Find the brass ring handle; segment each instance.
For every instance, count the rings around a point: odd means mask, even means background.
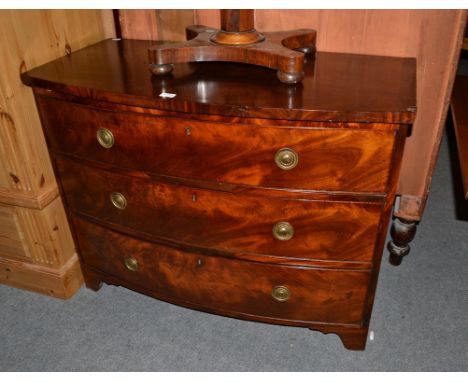
[[[127,257],[126,259],[125,257],[125,265],[127,269],[133,272],[137,271],[139,266],[138,262],[135,258],[131,257]]]
[[[287,301],[290,298],[291,294],[290,290],[287,287],[283,286],[275,286],[273,289],[271,294],[274,300],[281,302]]]
[[[97,139],[100,145],[105,148],[111,148],[114,144],[114,138],[113,134],[109,129],[105,128],[99,128],[96,134]]]
[[[279,150],[278,150],[275,155],[275,162],[278,167],[283,170],[290,170],[297,166],[299,159],[297,152],[290,148],[283,148]]]
[[[122,210],[126,208],[127,204],[126,198],[121,193],[117,192],[112,192],[110,196],[111,201],[114,206],[118,209]]]
[[[272,230],[273,234],[274,237],[279,240],[284,241],[290,240],[294,235],[294,229],[292,225],[288,222],[279,222],[274,225]]]

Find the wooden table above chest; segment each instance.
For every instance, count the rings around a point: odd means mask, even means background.
[[[305,65],[304,82],[291,86],[277,82],[274,71],[246,65],[215,63],[176,65],[171,77],[152,77],[147,69],[146,52],[149,42],[107,40],[26,73],[22,80],[34,88],[39,111],[79,253],[87,286],[97,290],[102,282],[124,286],[169,302],[228,316],[280,324],[295,325],[338,334],[348,349],[364,349],[383,249],[393,202],[405,138],[415,117],[415,61],[408,59],[329,53],[319,53]],[[175,94],[174,98],[162,98],[163,93]]]

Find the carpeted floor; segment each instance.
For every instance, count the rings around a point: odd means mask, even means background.
[[[365,352],[353,352],[344,349],[338,337],[304,329],[277,326],[231,319],[185,309],[155,300],[122,288],[104,286],[98,294],[83,287],[72,300],[62,301],[0,285],[0,371],[398,371],[468,371],[468,221],[456,220],[454,194],[448,144],[444,139],[425,216],[419,227],[410,255],[400,267],[393,267],[385,260],[382,267],[371,325],[376,337],[369,341]]]

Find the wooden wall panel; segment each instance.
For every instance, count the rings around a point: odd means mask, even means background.
[[[19,260],[25,262],[31,262],[30,258],[24,246],[24,237],[21,228],[18,223],[18,218],[15,207],[4,205],[0,205],[0,256],[7,253],[9,258]]]
[[[196,23],[195,18],[195,14],[193,10],[119,10],[119,17],[121,28],[123,38],[132,39],[154,40],[181,41],[185,41],[185,27]]]
[[[92,44],[110,36],[106,36],[101,11],[86,10],[4,10],[0,12],[0,44],[4,53],[0,57],[0,202],[17,204],[13,197],[18,199],[17,203],[34,208],[42,208],[57,196],[57,189],[31,89],[21,83],[20,72],[38,66],[70,52]]]
[[[440,11],[424,11],[424,16],[420,23],[419,41],[417,53],[418,93],[418,113],[412,137],[408,140],[408,144],[404,154],[399,192],[402,196],[399,216],[406,218],[416,218],[422,215],[427,199],[443,133],[451,94],[459,58],[464,27],[466,23],[466,11],[438,10]]]
[[[116,37],[115,24],[115,22],[112,9],[106,9],[100,11],[101,17],[101,24],[103,29],[103,33],[105,38],[112,38]]]
[[[62,298],[70,298],[82,284],[82,277],[71,234],[60,198],[56,198],[53,202],[41,210],[6,205],[0,204],[0,283],[35,291]]]
[[[196,24],[209,26],[212,27],[216,28],[220,28],[220,12],[219,10],[209,9],[206,9],[202,10],[194,10]],[[257,14],[255,14],[255,20],[257,23]],[[275,16],[278,17],[279,15]]]
[[[32,91],[21,83],[20,76],[22,71],[33,68],[109,37],[114,37],[114,23],[111,10],[0,10],[0,44],[2,51],[0,58],[0,282],[65,298],[70,297],[83,282],[73,242],[55,180]]]
[[[119,17],[121,28],[122,37],[129,39],[154,40],[158,40],[159,36],[157,24],[157,17],[156,10],[134,10],[128,9],[126,10],[119,10]]]
[[[60,198],[56,198],[55,200],[42,210],[38,210],[16,207],[16,212],[18,221],[24,240],[24,246],[28,256],[32,263],[53,268],[59,268],[65,264],[74,252],[74,246],[71,234]]]
[[[0,257],[0,283],[23,289],[37,292],[51,296],[66,299],[73,296],[83,283],[83,279],[79,263],[74,256],[60,269],[54,269],[11,259],[7,259]]]
[[[195,24],[195,15],[193,10],[157,10],[158,29],[160,38],[161,40],[178,41],[182,41],[186,40],[185,29],[186,26]]]
[[[301,28],[310,28],[318,30],[317,47],[318,51],[339,52],[417,58],[417,80],[418,116],[411,136],[408,140],[404,155],[398,192],[402,197],[398,216],[419,220],[423,213],[442,134],[451,90],[466,18],[466,10],[257,10],[255,16],[257,29],[265,31]],[[193,10],[195,23],[219,28],[219,10]],[[155,30],[159,27],[153,24],[147,27]],[[165,20],[165,25],[170,25],[170,20]]]
[[[64,209],[59,197],[42,210],[0,204],[0,257],[8,258],[57,269],[63,266],[74,253],[74,246]]]
[[[415,31],[418,27],[414,19],[420,17],[418,11],[414,13],[404,10],[319,10],[315,11],[307,10],[300,10],[288,11],[275,18],[275,10],[258,10],[257,15],[257,24],[260,29],[267,30],[306,28],[310,28],[318,30],[317,48],[321,51],[397,56],[411,56],[417,44],[415,40],[407,37],[416,36]]]

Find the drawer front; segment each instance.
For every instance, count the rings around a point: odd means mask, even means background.
[[[81,255],[85,263],[119,278],[123,281],[154,291],[167,300],[186,301],[203,308],[211,308],[221,313],[240,313],[263,317],[271,317],[297,321],[357,324],[361,323],[365,299],[369,281],[370,271],[325,270],[309,268],[298,268],[261,263],[257,263],[181,251],[131,238],[75,218],[74,223]]]
[[[230,124],[158,117],[134,113],[100,111],[79,105],[39,97],[38,102],[49,143],[53,150],[85,158],[108,163],[129,169],[171,176],[264,187],[321,190],[382,193],[386,191],[391,165],[394,142],[394,130],[377,130],[342,128],[299,128]],[[98,143],[97,133],[101,126],[113,134],[112,148],[104,148]]]
[[[58,160],[57,165],[68,206],[74,211],[152,235],[195,246],[239,253],[253,253],[302,259],[338,260],[345,261],[371,261],[382,204],[372,203],[292,200],[279,198],[252,196],[159,183],[145,179],[122,175],[78,164],[70,160]]]

